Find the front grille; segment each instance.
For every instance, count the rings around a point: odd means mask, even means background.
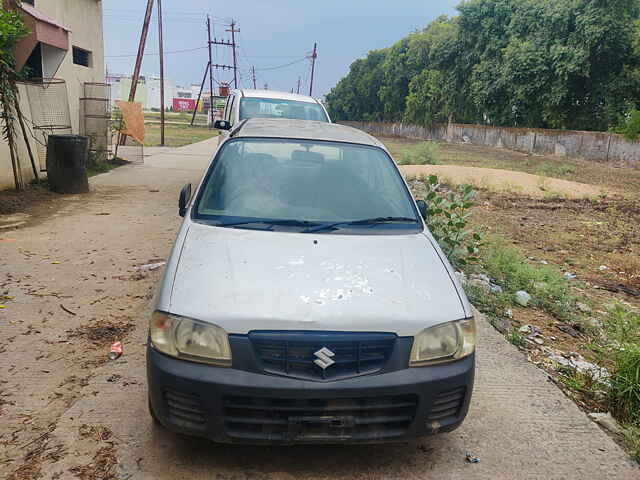
[[[167,406],[169,417],[169,421],[175,425],[184,428],[192,430],[205,430],[206,416],[199,397],[195,395],[176,391],[171,389],[166,389],[164,392],[165,401]]]
[[[224,398],[224,421],[226,432],[230,437],[247,440],[292,441],[369,441],[389,439],[401,436],[407,432],[416,414],[418,399],[417,395],[399,395],[401,396],[329,399],[284,399],[229,396]]]
[[[434,421],[441,422],[450,417],[457,417],[464,403],[466,391],[466,387],[458,387],[458,388],[440,393],[436,398],[433,403],[429,414],[427,420],[432,422]]]
[[[299,333],[277,332],[252,332],[249,336],[257,358],[264,371],[267,373],[292,377],[306,380],[325,381],[337,380],[375,373],[383,369],[392,354],[396,339],[396,334],[382,333],[361,334],[357,333],[329,333],[303,332]],[[316,363],[320,359],[316,353],[324,348],[330,350],[334,355],[330,357],[332,364],[324,369]]]

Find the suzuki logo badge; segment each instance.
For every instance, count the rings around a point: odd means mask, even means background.
[[[335,353],[325,347],[324,347],[313,354],[318,358],[313,362],[324,370],[334,364],[335,362],[331,357],[335,356]]]

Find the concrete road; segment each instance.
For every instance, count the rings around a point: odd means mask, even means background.
[[[197,183],[218,139],[147,157],[144,166],[126,166],[92,179],[92,194],[64,197],[30,219],[23,229],[0,233],[0,300],[6,307],[0,310],[0,478],[19,479],[115,478],[120,479],[435,479],[640,479],[639,467],[521,354],[487,324],[480,322],[476,389],[467,422],[455,432],[399,445],[364,446],[248,447],[221,445],[174,435],[154,426],[147,412],[144,351],[148,313],[160,271],[139,271],[135,267],[167,258],[178,224],[177,201],[179,189],[185,182]],[[124,337],[124,356],[113,362],[105,360],[111,340]],[[480,463],[466,463],[467,451],[480,458]]]

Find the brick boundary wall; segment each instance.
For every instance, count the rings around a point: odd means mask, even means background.
[[[399,123],[345,121],[339,123],[357,128],[373,135],[382,136],[392,136],[478,145],[509,149],[523,152],[575,157],[618,165],[640,168],[640,141],[629,141],[622,135],[600,132],[513,128],[463,124],[437,124],[431,127],[423,127],[415,125]]]

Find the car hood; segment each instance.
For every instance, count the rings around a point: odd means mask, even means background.
[[[169,309],[171,313],[217,324],[230,333],[243,334],[255,330],[307,330],[393,332],[401,336],[412,336],[428,326],[465,317],[464,309],[459,295],[440,257],[424,234],[398,235],[355,235],[309,234],[260,231],[215,227],[194,223],[189,226],[178,262],[172,288]]]

